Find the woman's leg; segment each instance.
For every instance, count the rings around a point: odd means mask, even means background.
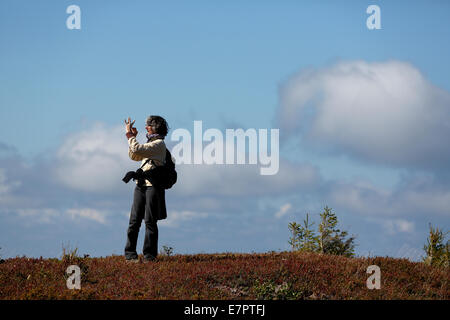
[[[146,196],[145,215],[144,219],[146,228],[145,234],[144,245],[143,250],[144,258],[152,260],[157,257],[158,251],[158,229],[157,225],[158,209],[158,192],[152,187],[147,187]]]
[[[136,250],[138,235],[142,220],[145,214],[145,201],[146,203],[145,194],[145,190],[137,186],[134,191],[133,203],[130,215],[129,226],[127,232],[127,240],[125,250],[125,255],[126,259],[137,259],[138,257]]]

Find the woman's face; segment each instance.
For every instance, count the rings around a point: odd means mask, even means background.
[[[146,127],[146,129],[149,134],[153,134],[154,132],[151,126],[147,125],[146,125],[145,129]]]

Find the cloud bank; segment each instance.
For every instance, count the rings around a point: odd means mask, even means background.
[[[409,63],[398,61],[379,62],[351,61],[343,61],[323,68],[303,70],[292,76],[280,89],[280,102],[277,114],[277,122],[286,137],[292,137],[317,151],[326,152],[342,153],[363,161],[397,167],[419,168],[433,170],[440,168],[449,168],[450,158],[450,146],[446,140],[450,135],[450,94],[430,83],[420,71]]]

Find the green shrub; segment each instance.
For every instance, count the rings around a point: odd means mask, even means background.
[[[171,256],[173,253],[173,247],[168,247],[170,246],[163,245],[162,250],[163,248],[162,254],[167,256]]]
[[[292,235],[289,242],[293,250],[298,251],[317,252],[325,254],[343,255],[349,257],[353,256],[355,244],[354,243],[355,237],[353,236],[347,238],[348,232],[337,229],[338,220],[336,215],[326,206],[320,215],[321,221],[318,228],[318,236],[312,229],[314,223],[310,223],[308,213],[302,225],[293,222],[288,225]]]
[[[318,250],[318,238],[315,234],[313,230],[311,229],[314,223],[309,223],[309,214],[307,214],[303,222],[303,225],[298,224],[295,222],[290,223],[289,226],[292,235],[288,243],[292,246],[293,250],[300,251],[307,251],[314,252]]]
[[[444,245],[445,238],[448,233],[449,232],[445,232],[437,227],[434,229],[430,223],[429,228],[430,226],[429,236],[427,239],[427,244],[423,246],[427,256],[423,259],[426,264],[434,266],[438,266],[449,267],[450,258],[449,251],[449,240]]]
[[[72,262],[80,259],[81,258],[78,254],[78,248],[75,247],[75,248],[70,247],[70,244],[69,244],[65,246],[62,243],[62,253],[61,260],[64,262]]]
[[[281,284],[277,285],[274,281],[270,280],[262,283],[257,280],[255,285],[253,286],[253,290],[257,300],[296,300],[304,298],[305,295],[303,291],[299,291],[295,290],[295,289],[291,283],[284,282]]]

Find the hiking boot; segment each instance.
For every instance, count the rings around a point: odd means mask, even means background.
[[[144,257],[144,262],[151,262],[156,260],[156,257],[150,256],[146,257]]]
[[[128,259],[127,257],[126,262],[129,263],[139,263],[139,259],[138,258],[134,258]]]

